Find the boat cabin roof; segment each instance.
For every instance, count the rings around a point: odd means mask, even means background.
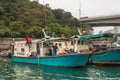
[[[52,41],[68,41],[73,39],[69,38],[63,38],[57,37],[59,38],[55,38],[45,39],[44,38],[39,41],[45,41],[43,42],[49,41],[47,42]]]

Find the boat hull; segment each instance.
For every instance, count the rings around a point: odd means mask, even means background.
[[[13,56],[9,59],[11,59],[11,61],[23,63],[39,64],[42,65],[54,66],[59,67],[77,67],[86,66],[88,59],[88,54],[80,54],[76,55],[70,55],[58,56],[44,57],[36,58],[26,57],[22,58],[24,57],[19,57]]]
[[[4,57],[8,58],[12,55],[8,54],[0,54],[0,57]]]
[[[110,50],[106,52],[97,54],[93,54],[90,58],[89,63],[92,64],[97,64],[100,65],[98,64],[103,65],[108,65],[115,64],[119,65],[120,63],[120,50],[119,49],[117,50]]]

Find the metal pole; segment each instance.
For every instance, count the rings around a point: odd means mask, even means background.
[[[79,20],[81,20],[81,0],[79,0]]]
[[[43,5],[44,10],[45,22],[45,28],[47,26],[46,21],[46,15],[45,4],[44,0],[43,1],[43,3],[44,7]]]
[[[39,0],[35,0],[38,2],[39,4]]]

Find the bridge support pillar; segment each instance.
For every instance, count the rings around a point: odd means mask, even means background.
[[[114,33],[117,33],[115,34],[120,33],[120,26],[115,26],[114,28],[113,26]]]

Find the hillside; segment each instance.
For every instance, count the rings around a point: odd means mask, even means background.
[[[70,36],[76,34],[76,26],[77,27],[79,27],[79,21],[75,18],[72,16],[70,12],[66,12],[62,9],[56,9],[54,10],[49,7],[47,7],[37,3],[38,2],[31,2],[28,0],[0,0],[0,37],[26,37],[24,36],[29,35],[33,37],[42,37],[41,34],[42,33],[41,30],[43,28],[46,30],[49,35],[51,35],[54,31],[57,36],[58,36],[62,33],[64,33],[67,35],[65,36]],[[74,26],[75,28],[73,28]]]

